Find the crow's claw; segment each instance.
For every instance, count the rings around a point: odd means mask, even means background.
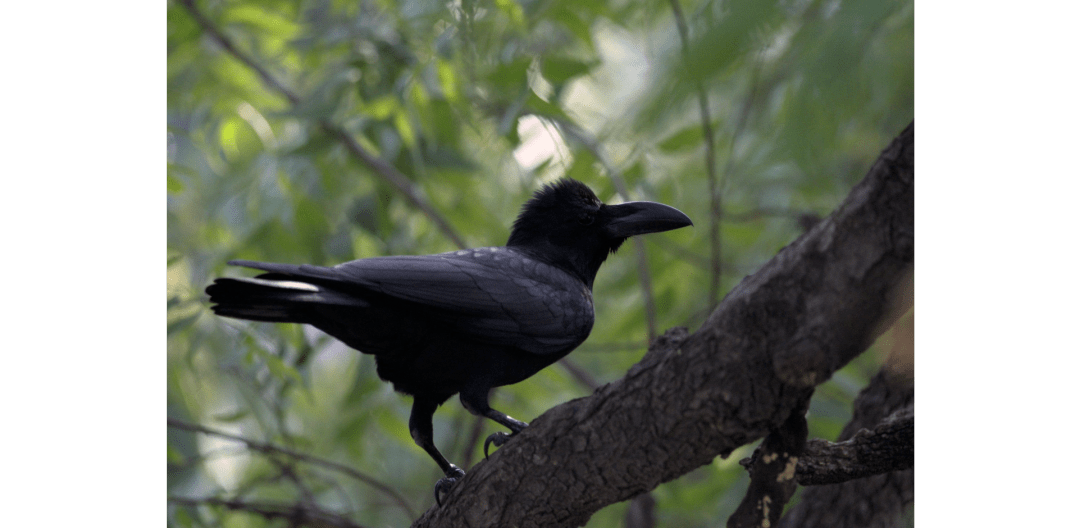
[[[501,447],[511,437],[516,433],[497,432],[492,434],[485,440],[484,446],[485,460],[488,456],[488,450],[490,445],[493,445],[497,447]]]
[[[434,491],[436,502],[440,507],[443,503],[441,498],[448,494],[456,482],[465,476],[465,472],[455,466],[451,465],[451,471],[443,478],[442,478],[436,483]]]

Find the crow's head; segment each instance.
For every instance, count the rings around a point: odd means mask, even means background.
[[[539,190],[524,206],[514,225],[507,245],[526,250],[529,254],[574,273],[591,287],[597,271],[608,254],[615,252],[629,236],[665,231],[692,225],[690,218],[673,207],[653,202],[628,202],[616,205],[604,205],[584,183],[571,179],[562,179]]]

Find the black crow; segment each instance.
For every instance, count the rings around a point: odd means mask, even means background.
[[[415,442],[434,459],[446,476],[435,485],[436,501],[465,473],[445,459],[433,443],[432,418],[436,408],[456,393],[467,411],[487,417],[510,429],[511,435],[496,432],[485,441],[485,454],[489,444],[501,445],[528,425],[491,408],[487,399],[492,388],[521,382],[569,353],[587,338],[594,323],[592,286],[599,267],[629,236],[665,231],[693,224],[687,216],[673,207],[653,202],[631,202],[605,206],[586,185],[573,179],[564,179],[542,188],[526,203],[505,246],[477,248],[432,255],[373,257],[327,267],[234,260],[228,263],[265,271],[254,278],[218,278],[206,289],[217,315],[248,320],[310,324],[362,352],[375,355],[378,376],[414,399],[408,427]]]

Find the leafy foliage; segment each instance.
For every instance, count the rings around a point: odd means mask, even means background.
[[[697,227],[646,238],[642,254],[630,243],[606,263],[595,285],[597,320],[592,336],[569,360],[599,384],[619,378],[645,352],[648,336],[672,326],[698,327],[709,311],[711,197],[698,97],[707,95],[723,214],[719,225],[721,289],[725,292],[802,232],[802,221],[831,212],[913,113],[912,3],[804,0],[771,4],[741,0],[681,4],[691,41],[681,45],[671,2],[478,1],[444,2],[183,0],[168,7],[168,416],[345,464],[395,489],[407,504],[357,478],[278,455],[247,451],[241,442],[169,428],[169,492],[172,497],[237,497],[250,501],[312,502],[364,525],[404,525],[431,503],[431,486],[440,474],[407,434],[408,401],[376,378],[373,361],[305,327],[235,322],[210,316],[201,289],[216,275],[235,273],[223,264],[233,258],[329,265],[374,255],[434,253],[456,249],[453,234],[467,246],[502,245],[520,206],[539,185],[566,174],[584,181],[607,201],[650,199],[675,205],[697,221]],[[713,525],[732,511],[746,488],[737,453],[653,491],[660,525]],[[493,406],[527,422],[560,402],[592,392],[568,367],[554,366],[493,396]],[[848,417],[849,403],[881,359],[871,352],[819,390],[811,407],[811,436],[834,437]],[[449,458],[465,468],[480,457],[479,440],[495,429],[452,403],[436,413],[436,442]],[[262,517],[217,506],[170,506],[170,525],[263,525]],[[619,525],[627,506],[617,504],[595,515],[589,526]],[[646,262],[655,321],[649,328],[639,258]]]

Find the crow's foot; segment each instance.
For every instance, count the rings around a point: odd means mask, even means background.
[[[485,459],[488,457],[488,450],[490,445],[500,447],[506,443],[511,437],[517,434],[516,432],[512,433],[496,432],[487,437],[484,444]]]
[[[443,505],[442,498],[448,494],[456,482],[465,476],[465,472],[451,463],[451,469],[447,472],[445,477],[436,482],[434,492],[436,501],[439,506]]]

